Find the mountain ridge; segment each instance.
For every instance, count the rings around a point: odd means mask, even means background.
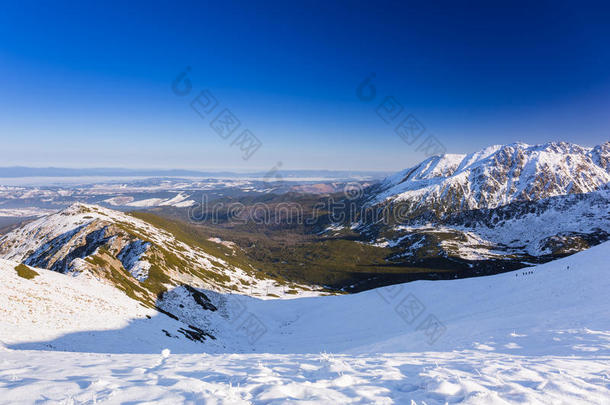
[[[133,298],[141,301],[148,306],[154,306],[159,296],[173,287],[184,285],[220,292],[243,292],[262,297],[285,297],[312,294],[316,295],[316,287],[291,284],[270,277],[253,268],[243,268],[234,260],[235,248],[209,241],[209,251],[214,247],[216,255],[209,254],[203,246],[193,246],[182,241],[169,231],[157,228],[145,221],[124,213],[93,205],[78,203],[56,213],[36,220],[8,233],[0,238],[0,258],[16,261],[30,266],[43,268],[66,274],[90,273],[96,277],[116,286]],[[285,290],[290,290],[290,295],[284,294]]]
[[[396,202],[407,205],[414,215],[425,212],[434,212],[439,216],[459,211],[486,208],[495,208],[516,201],[529,201],[561,195],[584,193],[606,188],[610,182],[610,141],[590,149],[565,142],[552,142],[547,144],[533,145],[518,143],[491,146],[470,154],[448,154],[431,157],[412,167],[388,177],[377,187],[372,189],[372,195],[365,201],[371,206]]]
[[[386,259],[394,265],[405,265],[443,258],[457,260],[472,268],[489,261],[498,261],[497,271],[508,270],[507,261],[522,266],[527,263],[539,263],[583,250],[610,239],[610,141],[590,148],[564,142],[551,142],[538,145],[519,143],[491,146],[469,154],[449,154],[434,156],[384,179],[381,183],[362,190],[362,195],[349,200],[356,214],[341,223],[330,223],[321,233],[335,237],[352,235],[373,246],[390,248],[394,252]],[[479,274],[489,274],[487,269]]]

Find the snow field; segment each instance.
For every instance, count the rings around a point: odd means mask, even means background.
[[[308,355],[235,354],[231,355],[170,355],[167,359],[160,355],[116,355],[23,351],[0,351],[0,404],[92,404],[96,403],[115,404],[133,403],[150,404],[429,404],[457,403],[489,405],[513,403],[536,404],[607,404],[610,397],[609,356],[599,358],[550,356],[505,356],[481,350],[455,352],[394,353],[372,356],[332,355],[328,354]]]
[[[0,296],[0,341],[0,404],[148,403],[175,404],[448,404],[610,404],[610,311],[608,298],[610,242],[573,255],[546,264],[494,276],[446,281],[421,281],[345,296],[318,297],[289,300],[264,300],[235,296],[267,329],[254,344],[218,323],[217,341],[198,343],[166,337],[158,331],[161,327],[175,334],[181,323],[148,311],[110,287],[87,280],[40,270],[41,275],[30,281],[16,276],[12,262],[0,262],[0,281],[4,287]],[[431,340],[427,330],[418,326],[432,314],[445,327]]]

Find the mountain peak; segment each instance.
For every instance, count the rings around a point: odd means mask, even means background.
[[[510,144],[491,146],[470,154],[449,154],[431,157],[412,167],[385,179],[375,194],[368,200],[371,205],[394,201],[411,201],[415,207],[428,207],[441,212],[452,212],[475,209],[499,207],[515,201],[532,201],[560,195],[585,193],[605,188],[610,181],[610,142],[591,148],[565,142],[555,142],[533,145],[518,142]]]

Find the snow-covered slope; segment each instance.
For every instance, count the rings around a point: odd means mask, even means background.
[[[284,286],[274,280],[257,273],[252,269],[244,269],[231,263],[231,256],[225,252],[224,257],[210,254],[201,247],[187,244],[168,231],[156,227],[131,215],[93,205],[76,204],[53,215],[49,215],[29,223],[0,238],[0,258],[18,262],[63,273],[88,273],[124,291],[131,297],[152,305],[161,293],[171,288],[185,284],[218,292],[236,292],[245,291],[254,296],[266,297],[273,296],[286,297]],[[297,286],[297,294],[316,295],[315,288]]]
[[[569,257],[533,267],[492,276],[442,281],[419,281],[381,288],[347,296],[310,298],[281,302],[253,300],[248,306],[270,329],[279,332],[266,334],[258,344],[258,351],[300,352],[305,353],[324,351],[362,353],[404,351],[469,349],[481,345],[487,345],[490,351],[527,354],[545,354],[550,348],[556,354],[576,354],[588,350],[586,342],[591,331],[603,331],[605,350],[610,349],[610,317],[610,301],[606,298],[610,287],[610,244],[608,242]],[[417,327],[430,316],[437,318],[447,328],[430,344],[430,337]],[[514,337],[514,333],[525,336]]]
[[[610,142],[589,148],[567,143],[552,143],[532,146],[520,143],[490,147],[468,155],[446,155],[432,157],[413,167],[389,177],[378,186],[370,189],[364,197],[362,212],[377,212],[372,222],[364,215],[351,227],[362,234],[367,241],[376,245],[396,248],[390,260],[394,262],[410,262],[441,257],[471,261],[499,260],[516,263],[543,260],[580,251],[610,238]]]
[[[138,302],[128,297],[121,291],[86,274],[76,275],[67,275],[43,269],[33,269],[37,275],[30,279],[19,276],[15,269],[17,263],[0,259],[0,317],[1,321],[0,340],[6,344],[17,342],[24,343],[45,340],[52,341],[71,333],[81,337],[77,339],[80,350],[99,351],[101,342],[106,349],[113,348],[128,347],[128,351],[138,350],[142,347],[145,351],[160,350],[167,345],[197,352],[201,345],[186,338],[180,329],[189,330],[188,326],[154,310],[143,306]],[[163,339],[163,329],[182,338],[178,339]],[[94,337],[96,333],[104,333],[104,342],[97,341]],[[49,343],[45,348],[49,350],[66,350]]]
[[[439,216],[460,211],[487,208],[494,208],[517,201],[532,201],[560,195],[586,193],[606,187],[610,180],[610,170],[608,163],[610,156],[610,141],[591,149],[563,142],[531,146],[521,143],[489,147],[478,152],[466,155],[450,154],[432,157],[415,166],[387,178],[369,202],[373,204],[390,201],[409,203],[413,213],[434,212]]]
[[[404,260],[414,259],[418,256],[430,256],[425,253],[431,249],[434,254],[440,257],[460,258],[472,261],[493,259],[500,260],[510,260],[521,262],[574,253],[610,239],[610,190],[601,190],[591,193],[552,197],[534,202],[517,202],[494,209],[473,210],[447,216],[444,220],[428,221],[408,221],[405,225],[395,224],[381,230],[373,242],[378,246],[393,246],[401,250],[398,256]]]
[[[194,325],[214,330],[219,341],[229,339],[234,330],[221,324],[249,312],[258,320],[265,331],[252,345],[232,346],[230,350],[255,350],[260,352],[313,353],[324,351],[359,353],[397,351],[415,351],[425,349],[469,349],[476,341],[501,351],[507,349],[503,346],[511,341],[511,331],[539,340],[519,339],[521,348],[511,348],[514,353],[541,353],[551,344],[566,354],[579,349],[554,342],[554,329],[563,330],[606,329],[610,323],[606,293],[610,287],[609,267],[610,241],[566,258],[529,268],[492,276],[442,281],[420,281],[381,288],[351,295],[303,298],[291,300],[266,300],[231,294],[222,294],[201,290],[205,295],[218,294],[211,302],[218,303],[219,311],[201,309],[182,287],[172,290],[159,302],[161,307]],[[99,290],[97,281],[85,275],[74,276],[57,274],[43,270],[40,278],[22,281],[14,272],[14,263],[4,261],[3,266],[4,277],[24,289],[17,293],[9,291],[14,313],[9,319],[28,319],[35,306],[29,307],[19,303],[37,295],[61,300],[83,301],[77,298],[64,298],[60,292],[65,289],[89,295],[90,288],[82,285],[86,282],[96,286],[92,291]],[[433,340],[416,327],[431,315],[447,327]],[[125,317],[149,314],[143,307],[139,312],[126,309],[110,309]],[[106,298],[112,302],[120,293],[105,285],[104,294],[111,291]],[[38,306],[38,311],[63,311],[62,304],[45,308]],[[416,307],[421,312],[408,323],[408,311]],[[97,305],[81,309],[83,313],[96,311]],[[46,288],[54,288],[54,292],[34,289],[41,284]],[[543,344],[538,335],[539,330],[546,330]],[[83,329],[96,325],[92,318]],[[123,296],[118,302],[134,302]],[[217,351],[216,347],[204,347],[205,351]],[[73,350],[81,350],[75,340]],[[29,285],[31,292],[25,290]]]
[[[263,354],[194,354],[186,355],[134,354],[117,356],[65,353],[60,356],[44,351],[21,351],[25,349],[99,352],[105,347],[123,348],[122,353],[142,353],[142,348],[153,350],[160,346],[141,344],[145,338],[169,344],[174,340],[145,328],[149,325],[167,325],[172,319],[157,316],[141,319],[150,310],[131,308],[130,303],[95,286],[91,306],[86,299],[65,309],[66,313],[92,310],[106,304],[93,300],[100,294],[114,303],[113,310],[141,314],[126,327],[119,314],[111,316],[124,333],[119,338],[82,317],[78,323],[98,331],[83,331],[54,338],[48,332],[27,324],[47,313],[46,327],[59,326],[66,321],[55,314],[65,310],[52,303],[62,291],[53,287],[71,276],[47,273],[30,280],[18,280],[11,263],[0,263],[0,278],[13,288],[1,290],[2,308],[8,306],[10,314],[0,317],[0,332],[6,348],[0,350],[0,397],[7,401],[83,401],[104,400],[113,403],[137,401],[243,404],[285,403],[291,400],[306,403],[425,403],[429,404],[460,403],[485,404],[527,403],[606,403],[610,397],[610,310],[608,302],[610,242],[566,258],[527,269],[494,276],[448,281],[421,281],[384,288],[353,295],[265,301],[241,296],[244,311],[254,316],[265,330],[252,346],[247,344],[241,349]],[[209,339],[192,348],[210,353],[228,350],[216,344],[223,338],[221,333],[216,341]],[[76,288],[64,294],[73,302],[82,293]],[[253,331],[250,321],[237,321],[247,330]],[[45,302],[40,296],[56,296]],[[40,343],[26,343],[35,339],[37,333]],[[17,288],[18,296],[8,295]]]

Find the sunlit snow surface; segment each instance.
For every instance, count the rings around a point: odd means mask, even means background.
[[[384,354],[372,356],[286,355],[255,354],[247,355],[171,355],[166,360],[160,355],[114,355],[38,352],[2,352],[0,364],[1,403],[39,403],[90,404],[94,403],[237,404],[434,404],[456,403],[487,404],[523,403],[572,404],[588,403],[607,404],[609,396],[608,358],[547,356],[541,357],[506,355],[474,350],[470,351]]]
[[[495,276],[447,281],[422,281],[346,296],[320,297],[265,301],[244,297],[249,312],[257,315],[268,331],[252,345],[245,343],[238,333],[218,335],[218,341],[202,344],[169,338],[157,331],[162,328],[174,333],[179,323],[145,308],[95,282],[43,271],[35,280],[19,279],[8,261],[0,263],[0,342],[0,403],[92,403],[319,404],[423,404],[467,403],[472,404],[540,403],[551,404],[610,403],[610,242],[558,261]],[[442,324],[441,334],[433,336],[421,323],[432,316]],[[231,343],[231,350],[222,346],[223,340]],[[82,292],[84,283],[89,283],[88,291]]]

